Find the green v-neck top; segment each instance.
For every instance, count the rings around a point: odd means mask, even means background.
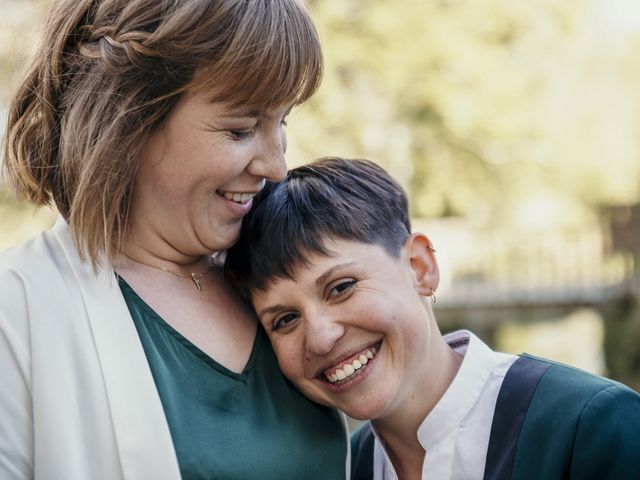
[[[120,277],[119,285],[136,327],[154,378],[169,426],[183,480],[219,479],[260,480],[279,479],[332,480],[345,478],[346,452],[346,436],[342,420],[336,411],[313,403],[300,394],[283,376],[278,367],[276,358],[263,328],[258,328],[250,358],[242,373],[235,373],[215,361],[169,325]]]

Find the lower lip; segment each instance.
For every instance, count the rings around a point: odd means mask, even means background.
[[[228,199],[216,191],[216,195],[221,199],[224,204],[235,216],[242,217],[246,215],[250,210],[252,206],[253,198],[244,203],[239,203]]]
[[[323,378],[322,381],[327,389],[334,393],[344,393],[363,382],[371,373],[372,369],[375,365],[377,358],[380,353],[380,346],[378,346],[378,350],[375,356],[367,363],[365,368],[355,375],[347,382],[336,384],[331,383],[327,380]]]

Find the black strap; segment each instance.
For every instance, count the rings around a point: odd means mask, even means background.
[[[355,435],[355,442],[352,443],[352,457],[351,480],[373,480],[373,462],[375,438],[370,422],[366,422]]]
[[[488,450],[484,475],[484,480],[507,480],[511,478],[514,462],[517,444],[531,400],[540,380],[551,364],[525,356],[520,356],[509,369],[503,381],[497,400],[491,430]]]

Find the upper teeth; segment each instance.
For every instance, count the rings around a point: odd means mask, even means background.
[[[220,192],[222,196],[223,196],[227,199],[232,201],[242,203],[246,203],[256,195],[253,193],[240,193],[224,192]]]
[[[371,348],[362,353],[352,361],[344,364],[340,367],[331,372],[329,371],[325,372],[326,379],[331,383],[335,383],[347,379],[355,374],[358,370],[362,369],[377,352],[376,347],[371,347]]]

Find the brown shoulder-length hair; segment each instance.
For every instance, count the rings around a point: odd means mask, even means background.
[[[319,86],[323,65],[321,50],[315,28],[304,6],[297,0],[57,0],[50,14],[43,41],[34,61],[11,103],[4,141],[4,173],[18,195],[38,206],[53,203],[69,224],[81,256],[95,267],[105,261],[109,264],[122,246],[126,233],[130,201],[140,152],[149,136],[162,122],[187,89],[210,89],[217,94],[216,99],[260,109],[306,101]]]

